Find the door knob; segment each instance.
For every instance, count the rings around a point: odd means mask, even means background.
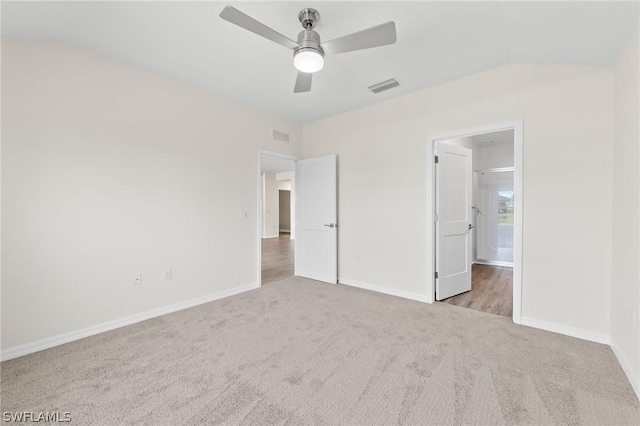
[[[469,230],[473,229],[475,227],[473,225],[469,224],[468,227]]]
[[[334,223],[328,223],[330,224],[325,224],[323,225],[327,227],[334,228],[338,226]]]

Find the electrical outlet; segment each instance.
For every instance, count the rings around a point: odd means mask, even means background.
[[[357,263],[361,262],[360,261],[360,255],[357,255],[357,253],[354,257],[354,261]]]
[[[166,268],[168,269],[163,269],[162,274],[162,279],[165,280],[172,280],[172,269],[170,268]]]
[[[138,274],[134,274],[133,279],[133,285],[141,285],[142,283],[142,274],[140,273],[136,273]]]

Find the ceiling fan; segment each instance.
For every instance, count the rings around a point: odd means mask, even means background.
[[[314,29],[320,19],[320,15],[315,9],[307,8],[300,11],[298,17],[304,30],[299,33],[296,42],[279,33],[231,6],[226,6],[220,14],[221,18],[294,51],[294,66],[299,71],[293,93],[307,92],[311,90],[312,74],[319,71],[324,67],[324,54],[337,54],[387,45],[394,44],[397,40],[396,36],[395,23],[391,21],[322,43],[320,36]]]

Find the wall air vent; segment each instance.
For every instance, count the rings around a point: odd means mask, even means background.
[[[399,82],[395,79],[391,79],[387,80],[368,87],[369,90],[376,94],[389,89],[399,86]]]
[[[276,130],[272,130],[272,136],[273,140],[289,143],[290,141],[290,134],[288,133]]]

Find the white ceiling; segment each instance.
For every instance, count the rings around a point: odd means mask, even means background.
[[[612,65],[638,20],[638,2],[316,2],[230,2],[239,9],[294,40],[301,28],[296,14],[304,7],[315,7],[322,17],[316,30],[327,40],[391,20],[396,22],[398,41],[395,45],[327,57],[324,69],[315,75],[311,92],[294,94],[295,71],[291,51],[222,20],[218,16],[226,2],[12,2],[2,1],[2,35],[63,41],[84,47],[296,122],[308,122],[384,100],[511,62],[554,64]],[[400,87],[374,96],[366,87],[393,77],[400,81]]]

